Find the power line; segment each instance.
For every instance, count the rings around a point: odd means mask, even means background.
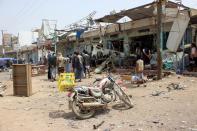
[[[18,12],[14,18],[16,19],[14,20],[15,22],[16,27],[17,25],[21,20],[22,19],[23,21],[24,14],[25,14],[32,8],[35,1],[36,0],[33,0],[27,3],[24,4],[26,5],[22,6],[24,7],[20,9],[22,10],[18,11]],[[29,3],[29,4],[28,5],[28,3]]]
[[[46,0],[40,0],[36,2],[38,3],[36,4],[34,4],[35,6],[31,6],[34,7],[28,10],[28,11],[24,13],[22,18],[20,18],[20,20],[18,22],[17,26],[19,26],[23,24],[26,20],[29,20],[27,18],[30,16],[32,16],[33,12],[39,8],[42,7],[40,6],[44,4],[45,1],[46,3]],[[35,3],[35,2],[34,1],[34,3]],[[32,4],[33,5],[33,2]]]
[[[26,2],[22,8],[16,13],[15,17],[17,18],[22,15],[25,13],[23,12],[25,12],[30,9],[28,8],[31,7],[33,3],[35,0],[31,0],[33,1],[26,1]],[[29,5],[30,5],[31,6],[29,6]]]

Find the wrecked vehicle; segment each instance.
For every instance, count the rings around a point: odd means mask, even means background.
[[[7,68],[10,68],[12,64],[12,63],[16,63],[17,60],[13,58],[0,58],[0,71],[5,71],[9,69]]]
[[[120,56],[124,57],[124,53],[122,52],[116,51],[113,47],[112,49],[108,49],[103,47],[103,44],[95,44],[91,46],[93,47],[92,48],[91,57],[98,59],[106,58],[112,54],[114,54],[114,53],[118,55],[122,55]]]
[[[108,69],[113,69],[114,67],[113,60],[114,56],[112,55],[103,62],[102,63],[101,65],[96,68],[94,72],[97,74],[103,73],[102,72],[103,70]]]
[[[95,113],[98,108],[106,107],[107,105],[108,104],[115,101],[116,100],[116,96],[118,96],[121,101],[124,102],[125,106],[129,108],[131,108],[133,107],[133,103],[131,102],[130,98],[115,81],[110,75],[103,79],[98,79],[95,81],[99,81],[99,84],[94,87],[90,87],[82,86],[73,88],[72,93],[71,91],[68,95],[69,99],[69,109],[72,109],[73,113],[80,119],[86,119],[92,117]]]

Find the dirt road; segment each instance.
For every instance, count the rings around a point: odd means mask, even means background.
[[[93,130],[93,125],[97,125],[103,121],[105,122],[96,130],[99,131],[148,131],[175,131],[173,130],[182,131],[197,131],[197,78],[172,75],[160,81],[149,82],[139,87],[128,86],[127,91],[128,94],[132,94],[135,105],[134,108],[127,110],[120,110],[114,107],[108,107],[106,111],[100,110],[93,118],[85,120],[77,120],[73,114],[68,108],[67,98],[66,93],[59,93],[57,87],[56,82],[49,82],[46,80],[46,76],[33,77],[33,95],[30,97],[18,97],[12,96],[12,82],[3,80],[7,85],[6,96],[0,98],[0,131],[71,131],[89,131]],[[185,87],[184,90],[175,90],[173,89],[169,91],[166,87],[172,82],[175,83],[181,83],[181,85]],[[84,79],[80,84],[86,84],[91,83],[92,79]]]

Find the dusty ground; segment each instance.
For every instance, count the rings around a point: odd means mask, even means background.
[[[121,130],[128,131],[172,131],[176,130],[181,131],[197,131],[197,78],[172,75],[160,81],[149,82],[137,88],[129,85],[127,89],[127,94],[132,94],[135,105],[134,108],[127,110],[120,110],[110,107],[105,111],[99,111],[93,118],[85,120],[76,120],[75,117],[69,109],[68,111],[68,106],[66,93],[59,93],[57,87],[56,82],[49,82],[46,80],[46,76],[33,77],[33,95],[30,97],[17,97],[12,95],[12,82],[7,80],[10,73],[0,73],[0,81],[4,82],[7,86],[7,88],[5,96],[0,98],[0,131],[71,131],[80,130],[85,131],[89,131],[93,130],[93,124],[97,125],[103,121],[105,122],[96,130],[101,131],[123,131]],[[187,87],[183,90],[173,90],[169,92],[166,87],[172,82],[175,83],[180,83]],[[86,85],[92,81],[92,79],[86,79],[79,84],[85,84]],[[158,96],[152,96],[156,91],[164,91]]]

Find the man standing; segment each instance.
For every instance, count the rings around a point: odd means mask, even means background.
[[[146,65],[150,64],[151,57],[151,53],[150,49],[146,48],[145,47],[142,51],[143,53],[143,57],[144,65]]]
[[[142,55],[141,49],[139,45],[137,48],[136,46],[136,51],[135,52],[137,56],[137,60],[140,59],[141,59]]]
[[[87,75],[88,72],[88,76],[90,79],[90,56],[88,55],[87,51],[84,50],[83,52],[84,64],[84,68],[85,78]]]
[[[191,58],[194,62],[195,66],[197,66],[197,47],[195,43],[192,43],[191,46],[191,55],[190,56]]]
[[[47,65],[47,59],[45,55],[43,58],[43,65]]]
[[[78,51],[77,54],[79,60],[78,73],[79,78],[79,82],[81,82],[81,80],[84,75],[84,60],[82,56]]]
[[[72,71],[75,72],[75,62],[77,58],[76,59],[77,56],[75,51],[74,54],[73,54],[71,59],[72,67]]]
[[[53,55],[51,57],[51,69],[50,67],[51,74],[51,78],[53,82],[56,78],[56,61],[57,63],[56,55],[54,52]]]
[[[79,79],[79,82],[81,82],[82,75],[83,69],[82,60],[83,62],[82,57],[79,53],[80,52],[74,52],[74,57],[73,55],[72,63],[75,74],[75,79]]]
[[[49,50],[48,54],[47,59],[48,57],[48,80],[52,79],[51,78],[51,69],[50,71],[51,67],[51,54]]]
[[[65,63],[65,71],[66,73],[70,73],[71,71],[71,57],[68,56],[70,55],[67,55]]]
[[[58,76],[60,73],[64,73],[64,72],[65,62],[64,64],[65,60],[65,59],[62,55],[62,53],[58,53],[57,61],[58,71]]]

